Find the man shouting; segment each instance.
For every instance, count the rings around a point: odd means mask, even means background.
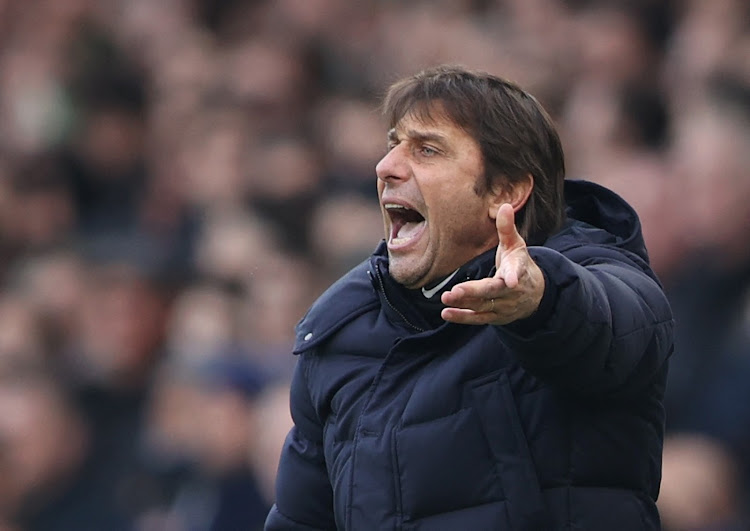
[[[298,323],[295,351],[299,356],[291,391],[291,408],[295,425],[287,437],[278,473],[276,502],[266,521],[267,531],[286,530],[645,530],[661,528],[655,502],[659,490],[664,422],[663,398],[668,358],[672,350],[673,321],[668,302],[650,266],[636,213],[618,195],[589,182],[565,180],[562,146],[552,122],[537,100],[514,84],[494,76],[453,67],[437,67],[395,83],[383,104],[389,125],[387,153],[377,166],[377,184],[386,237],[373,255],[330,287]]]

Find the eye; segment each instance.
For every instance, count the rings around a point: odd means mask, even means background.
[[[431,157],[437,155],[439,152],[435,149],[433,147],[426,145],[420,146],[419,153],[422,155],[427,157]]]

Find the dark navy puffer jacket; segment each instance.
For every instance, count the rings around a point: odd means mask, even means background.
[[[673,321],[668,303],[649,266],[638,219],[630,207],[616,195],[591,183],[566,181],[569,220],[564,229],[541,246],[528,249],[546,277],[546,289],[540,308],[531,318],[505,326],[474,326],[445,323],[432,329],[407,301],[406,291],[389,278],[383,244],[373,256],[330,287],[298,325],[295,352],[300,355],[291,390],[291,406],[295,426],[285,441],[277,481],[277,500],[266,522],[266,530],[535,530],[635,531],[661,528],[655,502],[659,489],[664,423],[663,397],[668,358],[672,349]],[[479,278],[491,274],[495,258],[492,250],[461,269],[463,277]]]

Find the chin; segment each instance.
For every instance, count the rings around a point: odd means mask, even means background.
[[[390,276],[398,283],[409,289],[416,289],[425,286],[424,273],[407,264],[399,263],[404,260],[394,259],[390,256],[389,272]]]

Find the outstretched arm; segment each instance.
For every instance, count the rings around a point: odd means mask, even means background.
[[[521,363],[532,373],[551,384],[579,393],[617,394],[637,392],[662,372],[672,348],[673,319],[669,305],[661,287],[627,252],[613,246],[603,245],[580,246],[561,253],[548,247],[527,247],[515,228],[511,206],[505,204],[499,209],[497,220],[499,242],[496,260],[496,273],[493,277],[459,284],[443,295],[442,301],[450,307],[443,310],[443,318],[456,323],[496,325],[503,342],[516,353]]]

